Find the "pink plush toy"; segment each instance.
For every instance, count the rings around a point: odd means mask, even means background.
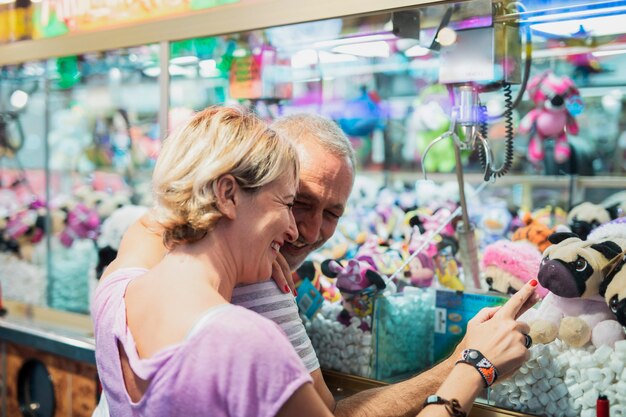
[[[542,258],[542,256],[536,246],[526,242],[513,242],[506,240],[500,240],[486,247],[483,253],[482,266],[489,289],[503,293],[509,294],[513,294],[519,290],[525,283],[532,279],[536,279]],[[546,296],[548,290],[540,285],[538,285],[535,292],[542,298]]]
[[[546,139],[551,138],[555,139],[554,156],[556,163],[563,163],[569,159],[571,152],[567,139],[567,133],[578,134],[579,128],[577,123],[567,106],[567,101],[578,96],[579,92],[571,79],[565,76],[559,78],[549,70],[531,79],[528,85],[527,91],[535,106],[522,120],[519,126],[519,133],[530,133],[530,139],[528,147],[528,158],[533,163],[538,163],[545,158],[544,143]]]

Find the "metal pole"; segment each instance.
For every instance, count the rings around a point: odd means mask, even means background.
[[[463,168],[461,158],[461,151],[458,146],[454,146],[456,165],[456,173],[459,190],[459,202],[461,207],[462,223],[457,229],[457,234],[459,237],[459,247],[461,260],[463,267],[464,281],[466,288],[472,287],[477,290],[481,289],[478,260],[478,253],[474,234],[474,230],[470,222],[465,195],[464,188]]]

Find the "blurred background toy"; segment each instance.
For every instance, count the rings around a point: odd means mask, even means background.
[[[528,160],[535,164],[542,162],[546,156],[545,145],[548,139],[554,139],[554,160],[558,163],[563,163],[571,157],[571,151],[567,138],[568,134],[577,135],[580,129],[574,117],[580,112],[582,104],[580,101],[576,103],[578,107],[570,105],[569,100],[580,100],[578,91],[574,83],[568,76],[557,76],[550,71],[546,71],[532,79],[528,84],[527,91],[535,106],[521,121],[519,127],[519,133],[530,134],[528,149]]]

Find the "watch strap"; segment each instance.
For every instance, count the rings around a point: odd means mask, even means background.
[[[459,360],[455,363],[465,363],[474,367],[480,374],[485,384],[485,387],[490,387],[497,380],[498,372],[496,368],[480,351],[473,349],[465,349],[461,354]]]

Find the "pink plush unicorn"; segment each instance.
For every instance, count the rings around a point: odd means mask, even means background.
[[[537,164],[545,158],[544,141],[550,137],[555,140],[554,151],[554,158],[557,163],[562,163],[570,159],[571,151],[567,138],[567,133],[575,135],[579,132],[578,124],[568,108],[567,102],[575,97],[578,98],[579,93],[573,81],[568,76],[558,77],[549,70],[531,79],[528,85],[527,91],[535,106],[521,121],[519,127],[519,133],[530,133],[530,139],[528,147],[528,157],[531,162]]]

